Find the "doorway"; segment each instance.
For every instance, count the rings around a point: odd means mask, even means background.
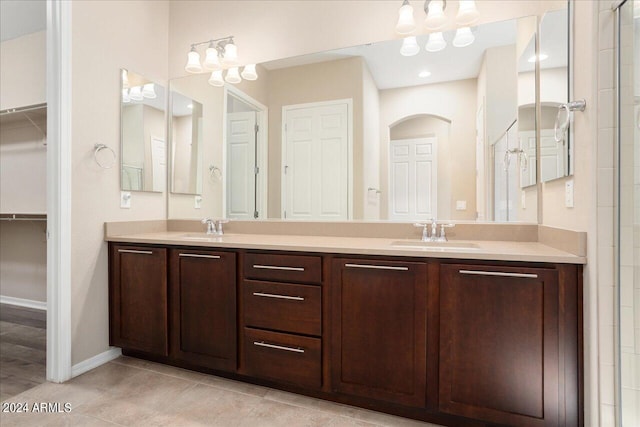
[[[226,88],[225,117],[225,168],[226,182],[224,188],[225,213],[227,218],[251,220],[266,218],[267,208],[266,204],[267,196],[267,156],[268,152],[267,141],[267,108],[239,90],[234,88]]]
[[[283,165],[282,188],[282,217],[286,219],[311,220],[348,220],[351,216],[350,206],[352,182],[351,162],[352,140],[352,100],[338,100],[326,102],[283,106],[283,130],[282,153]]]

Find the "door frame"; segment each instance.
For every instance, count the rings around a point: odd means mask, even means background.
[[[258,184],[255,189],[258,194],[258,202],[256,207],[259,213],[259,219],[268,219],[268,144],[269,140],[268,136],[269,132],[268,125],[268,107],[251,97],[234,86],[226,83],[224,87],[223,106],[223,114],[222,133],[223,137],[222,152],[222,180],[223,184],[222,189],[222,216],[226,218],[227,214],[227,185],[226,181],[227,171],[227,105],[229,95],[239,99],[257,110],[256,113],[256,122],[259,127],[256,143],[258,148],[257,153],[256,163],[259,169],[258,178]]]
[[[333,100],[307,103],[286,105],[282,106],[281,125],[281,170],[280,174],[281,180],[280,186],[281,192],[281,201],[280,218],[285,220],[286,202],[286,180],[285,167],[287,155],[286,149],[287,145],[286,118],[289,111],[297,109],[347,104],[347,171],[348,180],[347,197],[347,220],[353,220],[353,203],[354,205],[353,195],[354,191],[353,186],[353,171],[354,167],[353,160],[353,98],[347,98]]]
[[[72,187],[71,183],[72,157],[72,76],[71,72],[72,42],[72,3],[53,0],[47,0],[46,58],[47,130],[47,195],[46,200],[47,222],[47,312],[46,345],[46,377],[48,381],[61,383],[68,380],[72,377],[71,304],[71,199]]]

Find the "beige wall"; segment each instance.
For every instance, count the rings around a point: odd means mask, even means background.
[[[46,102],[46,32],[42,31],[2,42],[0,46],[0,64],[2,64],[2,73],[0,73],[0,110],[37,104]]]
[[[363,62],[362,73],[362,82],[363,86],[362,97],[363,134],[362,149],[363,156],[362,159],[363,177],[362,186],[364,199],[363,204],[363,219],[368,220],[380,219],[380,194],[376,190],[380,190],[380,102],[379,91],[367,65]],[[369,190],[370,187],[375,190]]]
[[[72,196],[71,277],[72,363],[76,364],[108,349],[108,301],[107,246],[103,239],[103,223],[107,221],[166,218],[165,197],[162,193],[133,193],[130,209],[119,209],[119,168],[102,169],[93,161],[93,148],[96,143],[103,143],[119,152],[120,68],[125,68],[147,76],[152,80],[166,86],[168,65],[166,56],[169,31],[168,2],[129,1],[125,2],[101,1],[81,1],[72,3],[72,71],[73,75],[72,94]]]
[[[192,115],[186,115],[188,116],[174,117],[171,122],[171,163],[172,167],[169,173],[173,183],[169,190],[178,193],[186,193],[189,187],[189,181],[191,165],[192,129]]]
[[[476,78],[459,81],[380,91],[381,185],[381,219],[388,219],[389,187],[389,178],[388,171],[390,130],[391,126],[407,118],[421,114],[436,116],[451,122],[449,137],[449,144],[444,145],[439,142],[439,158],[447,161],[437,164],[447,171],[444,179],[439,179],[438,189],[450,182],[450,200],[440,202],[439,196],[438,217],[445,218],[441,212],[450,212],[452,219],[475,219],[475,119],[476,97]],[[455,200],[467,200],[467,211],[455,211]],[[464,177],[455,180],[452,177]]]

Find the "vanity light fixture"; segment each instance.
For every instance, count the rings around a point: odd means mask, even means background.
[[[191,73],[200,73],[204,71],[210,71],[212,72],[208,81],[212,86],[220,87],[225,85],[225,81],[233,84],[240,83],[243,78],[247,80],[256,80],[258,77],[256,70],[255,64],[249,64],[245,66],[242,72],[242,78],[238,68],[239,63],[237,46],[235,45],[233,35],[221,38],[191,44],[191,48],[188,54],[188,60],[184,70]],[[200,55],[197,50],[198,46],[207,45],[204,62],[200,63]]]
[[[443,32],[437,32],[429,34],[427,43],[425,49],[429,52],[437,52],[443,50],[446,46],[446,42],[443,36]]]
[[[474,23],[478,20],[479,16],[479,11],[478,11],[474,0],[460,0],[458,12],[456,16],[456,23],[461,26],[468,26]]]
[[[452,43],[454,47],[465,47],[470,45],[475,41],[475,37],[471,31],[471,27],[462,27],[457,29],[454,39]]]
[[[408,34],[416,29],[416,24],[413,12],[413,7],[410,5],[408,0],[404,0],[402,5],[398,12],[399,16],[398,21],[396,27],[396,32],[400,34]]]
[[[413,56],[418,53],[420,49],[417,43],[416,36],[410,36],[403,39],[402,45],[400,50],[400,54],[404,56]]]

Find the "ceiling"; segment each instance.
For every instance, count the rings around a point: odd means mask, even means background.
[[[45,0],[0,0],[0,41],[5,41],[36,32],[42,31],[46,30],[46,5]]]

